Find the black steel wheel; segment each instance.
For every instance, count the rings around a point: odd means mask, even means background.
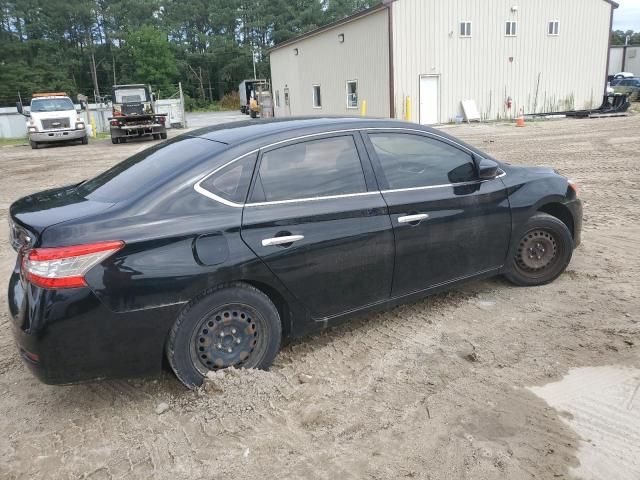
[[[256,352],[261,352],[264,348],[267,337],[264,333],[267,327],[265,320],[255,308],[245,304],[226,304],[219,309],[202,318],[194,330],[191,341],[191,359],[198,370],[204,375],[210,370],[216,370],[229,367],[255,367],[255,360],[259,355],[251,356]]]
[[[533,216],[525,225],[524,232],[517,240],[517,244],[512,248],[513,254],[511,264],[506,276],[509,280],[518,285],[527,286],[541,285],[552,282],[565,270],[572,256],[573,246],[573,239],[566,225],[558,219],[548,214],[540,213]]]
[[[199,387],[209,371],[231,367],[268,369],[279,350],[282,332],[281,322],[277,309],[265,294],[251,286],[244,284],[235,284],[206,292],[200,297],[189,304],[177,319],[169,335],[166,351],[169,362],[179,380],[189,388]]]

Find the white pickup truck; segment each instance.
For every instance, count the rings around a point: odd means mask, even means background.
[[[17,103],[18,112],[27,117],[26,128],[32,150],[37,148],[40,143],[80,140],[83,145],[89,143],[84,121],[79,115],[72,101],[65,93],[58,93],[42,93],[34,94],[31,102],[29,111],[24,111],[22,103]]]

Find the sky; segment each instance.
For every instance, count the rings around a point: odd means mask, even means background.
[[[633,30],[636,32],[640,31],[640,0],[615,0],[621,6],[614,12],[614,22],[613,29],[626,31],[629,30]]]

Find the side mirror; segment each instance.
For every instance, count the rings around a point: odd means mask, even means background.
[[[21,102],[17,102],[16,104],[17,112],[25,116],[30,116],[29,113],[24,111],[23,105]]]
[[[480,180],[490,180],[496,178],[498,171],[499,165],[495,161],[483,158],[479,159],[478,166],[478,171]]]
[[[85,100],[81,100],[80,102],[81,110],[86,110],[87,106],[87,102]]]

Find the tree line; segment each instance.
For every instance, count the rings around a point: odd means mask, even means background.
[[[242,78],[253,78],[254,59],[257,77],[269,77],[268,48],[292,37],[337,20],[376,3],[381,0],[21,0],[15,1],[0,0],[0,106],[14,105],[20,97],[26,102],[34,91],[65,91],[74,96],[79,93],[93,97],[109,95],[112,84],[149,83],[162,98],[176,93],[178,81],[193,104],[204,104],[218,100],[226,93],[236,89]]]
[[[627,43],[631,45],[640,45],[640,32],[635,32],[632,30],[622,31],[624,30],[616,30],[612,32],[612,45],[624,45]]]

